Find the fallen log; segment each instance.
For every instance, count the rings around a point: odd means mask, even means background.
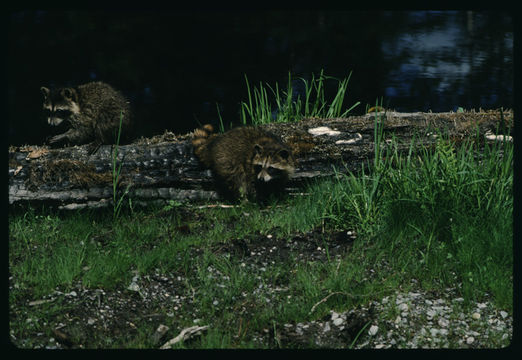
[[[508,110],[498,111],[471,111],[455,113],[409,113],[383,112],[345,118],[323,119],[313,118],[291,123],[262,125],[280,137],[290,145],[298,161],[298,165],[295,174],[288,184],[289,192],[299,188],[309,180],[332,176],[335,168],[339,171],[356,171],[373,158],[375,129],[382,130],[384,144],[391,139],[392,134],[398,141],[399,152],[409,149],[412,136],[416,134],[419,146],[436,143],[437,131],[446,131],[455,141],[477,135],[483,139],[494,141],[495,131],[508,134],[513,125],[513,112]],[[78,146],[54,149],[43,146],[9,147],[9,204],[17,204],[46,202],[65,209],[112,206],[114,174],[113,166],[114,145],[103,145],[93,154],[89,154],[87,146]],[[187,201],[219,199],[210,170],[204,169],[194,157],[191,142],[191,134],[178,135],[167,132],[149,139],[142,138],[128,145],[118,146],[116,166],[121,165],[121,173],[117,181],[119,192],[126,188],[133,204],[147,204],[172,200]]]

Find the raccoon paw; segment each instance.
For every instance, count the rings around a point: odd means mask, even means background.
[[[62,134],[53,136],[49,139],[49,143],[52,144],[56,143],[61,141],[65,136],[64,134]]]

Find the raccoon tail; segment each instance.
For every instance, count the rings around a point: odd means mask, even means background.
[[[208,166],[209,161],[207,160],[208,154],[207,146],[212,138],[216,135],[213,133],[214,129],[212,125],[206,124],[200,128],[195,130],[193,134],[192,144],[194,148],[194,152],[201,162]]]

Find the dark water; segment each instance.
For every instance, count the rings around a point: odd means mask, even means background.
[[[352,72],[346,104],[362,103],[353,113],[360,113],[381,98],[385,106],[401,111],[449,111],[459,108],[513,108],[513,20],[510,13],[489,11],[415,12],[197,12],[174,13],[21,11],[10,14],[8,54],[8,92],[9,140],[11,144],[41,144],[49,132],[40,112],[41,102],[40,85],[73,85],[95,80],[106,81],[122,91],[131,101],[138,120],[138,135],[150,136],[168,129],[177,132],[191,131],[200,123],[217,122],[217,105],[225,122],[238,122],[239,102],[247,99],[244,75],[253,83],[286,84],[289,74],[307,79],[323,70],[326,75],[342,78]],[[332,82],[327,89],[330,96],[336,85]],[[301,84],[297,79],[294,84],[298,89]]]

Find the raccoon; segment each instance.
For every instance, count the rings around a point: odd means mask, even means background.
[[[51,144],[63,142],[73,145],[79,145],[89,143],[96,149],[101,144],[114,144],[120,125],[120,118],[122,114],[122,133],[130,128],[130,111],[129,104],[120,92],[103,82],[92,82],[74,87],[67,87],[52,89],[40,87],[44,97],[43,107],[49,126],[65,126],[69,129],[61,134],[49,138]]]
[[[214,134],[212,126],[207,124],[200,129],[195,130],[192,142],[195,154],[204,165],[212,170],[214,175],[224,188],[224,196],[243,199],[248,198],[266,199],[270,194],[281,192],[285,183],[293,173],[295,169],[295,160],[290,149],[274,135],[258,128],[250,127],[241,127],[235,128],[223,134]]]

